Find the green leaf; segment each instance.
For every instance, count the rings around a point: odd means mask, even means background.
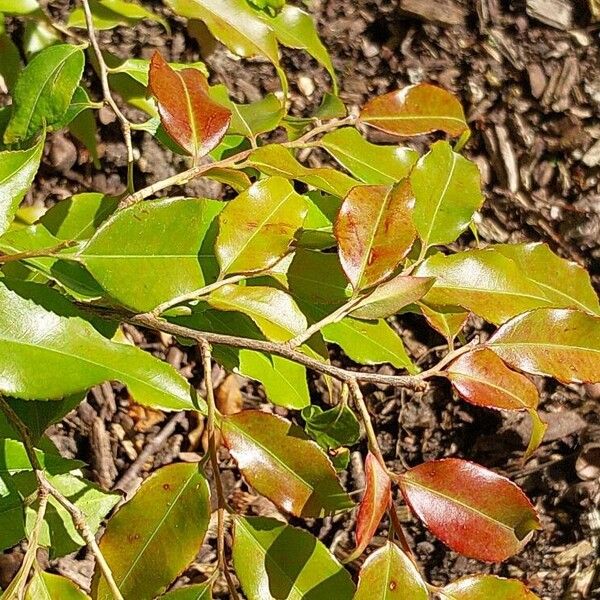
[[[241,135],[253,139],[259,135],[276,129],[284,115],[284,108],[276,96],[272,93],[257,101],[247,104],[238,104],[230,100],[227,88],[223,85],[217,85],[210,89],[210,96],[231,111],[232,117],[227,134]]]
[[[95,29],[100,30],[105,30],[112,29],[120,25],[127,27],[132,27],[140,21],[144,19],[154,21],[161,24],[169,34],[170,30],[168,22],[163,18],[138,3],[124,0],[90,0],[89,2]],[[67,27],[80,28],[86,29],[86,24],[84,12],[82,8],[76,8],[70,15],[67,23]]]
[[[322,99],[321,103],[315,112],[314,117],[321,120],[328,120],[336,118],[343,118],[347,116],[347,108],[341,99],[336,95],[329,92],[325,92]]]
[[[294,179],[338,197],[345,197],[353,187],[358,186],[359,182],[340,172],[328,167],[308,168],[301,164],[286,147],[276,144],[269,144],[256,149],[248,158],[248,164],[268,175],[277,175],[290,179]]]
[[[262,517],[245,518],[239,517],[235,520],[233,551],[234,566],[244,592],[249,600],[352,600],[355,588],[349,573],[345,570],[323,544],[309,533],[273,519]]]
[[[353,411],[346,404],[341,404],[325,411],[319,407],[314,405],[308,406],[302,410],[302,417],[305,421],[305,430],[322,448],[333,449],[343,446],[356,444],[360,437],[360,425]]]
[[[387,542],[384,546],[370,555],[362,566],[359,576],[358,588],[353,600],[403,600],[407,599],[414,600],[428,600],[429,594],[425,583],[413,562],[393,542]]]
[[[305,50],[327,70],[332,80],[334,92],[338,93],[338,83],[334,68],[329,53],[321,41],[313,19],[308,13],[295,6],[285,5],[274,17],[270,17],[264,13],[260,13],[263,19],[274,32],[279,42],[285,46],[292,48]]]
[[[538,596],[528,590],[524,584],[516,580],[506,579],[492,575],[474,575],[461,578],[451,583],[440,590],[442,600],[488,600],[493,598],[493,600],[539,600]]]
[[[424,302],[419,302],[418,307],[430,326],[444,336],[450,345],[463,328],[466,323],[469,313],[464,311],[461,307],[455,306],[436,306],[430,305]]]
[[[488,342],[488,346],[509,365],[528,373],[551,376],[563,382],[600,382],[600,318],[576,310],[544,308],[532,311],[519,316],[502,326]]]
[[[311,191],[304,195],[307,200],[308,212],[302,231],[298,240],[298,246],[302,248],[321,249],[327,249],[335,246],[337,242],[333,234],[333,222],[338,212],[342,202],[340,198],[317,191]]]
[[[443,89],[426,83],[422,83],[404,88],[375,98],[369,101],[362,110],[360,116],[361,121],[371,126],[389,133],[402,136],[414,136],[441,130],[453,136],[458,136],[468,129],[463,109],[459,101],[454,95]]]
[[[23,33],[22,48],[26,58],[29,61],[37,54],[43,50],[57,44],[61,44],[62,40],[57,30],[55,29],[44,19],[37,18],[35,19],[28,19],[25,24],[25,28]]]
[[[363,186],[354,188],[343,201],[334,226],[335,236],[338,242],[340,261],[345,272],[355,291],[360,291],[370,287],[390,276],[409,251],[415,238],[415,230],[411,222],[412,205],[414,200],[410,184],[407,179],[395,186]]]
[[[147,478],[133,499],[124,505],[109,522],[99,546],[112,571],[116,583],[124,597],[139,600],[151,600],[168,586],[196,556],[201,546],[207,530],[211,513],[208,481],[195,464],[179,463],[163,467]],[[103,577],[96,571],[93,582],[94,598],[98,600],[112,600],[112,595]],[[177,540],[173,544],[174,534]]]
[[[168,593],[160,597],[160,600],[212,600],[212,584],[207,583],[203,584],[192,585],[179,588]]]
[[[352,507],[352,502],[337,480],[333,466],[323,451],[297,426],[282,418],[255,410],[247,410],[222,419],[221,430],[224,441],[248,483],[280,508],[297,516],[308,517],[319,517]]]
[[[35,145],[26,150],[0,152],[0,234],[6,231],[13,219],[19,205],[31,185],[38,170],[44,145],[44,136],[41,136]]]
[[[329,152],[337,162],[345,168],[358,179],[369,184],[393,184],[408,176],[418,158],[418,153],[411,148],[396,146],[384,146],[373,144],[364,139],[356,129],[349,127],[344,127],[328,133],[319,140],[319,145]]]
[[[48,47],[35,56],[20,74],[13,93],[13,114],[4,135],[4,141],[8,144],[31,138],[45,126],[50,128],[63,119],[82,75],[84,64],[84,54],[81,47],[67,44],[59,44]]]
[[[418,233],[425,247],[453,242],[469,225],[475,212],[480,208],[484,200],[481,190],[480,176],[478,168],[474,163],[453,151],[449,143],[444,141],[440,141],[433,144],[430,151],[418,161],[411,174],[410,179],[415,199],[415,203],[412,217]]]
[[[91,101],[85,88],[78,86],[74,93],[68,108],[62,119],[57,122],[52,128],[58,130],[69,125],[86,110],[102,108],[103,104]]]
[[[39,567],[35,567],[33,576],[28,585],[25,596],[25,600],[89,600],[89,596],[77,587],[75,583],[65,577],[41,571]]]
[[[250,317],[258,326],[267,339],[278,342],[285,342],[304,332],[307,328],[306,318],[289,295],[281,290],[262,286],[242,286],[227,284],[210,293],[206,300],[212,307],[222,311],[235,311],[243,313]]]
[[[111,296],[125,305],[140,311],[150,311],[164,302],[202,287],[216,276],[217,269],[212,250],[217,216],[223,208],[223,202],[205,199],[167,198],[161,200],[139,203],[117,213],[103,224],[92,238],[78,254],[85,265],[96,279]],[[181,235],[182,225],[189,229],[189,235]]]
[[[66,199],[62,200],[49,209],[39,220],[39,224],[43,225],[50,233],[60,240],[87,240],[96,232],[98,228],[117,208],[119,202],[118,198],[105,195],[101,193],[92,192],[78,194]]]
[[[29,14],[39,9],[39,4],[37,0],[0,0],[0,13],[22,15]]]
[[[111,74],[126,74],[136,82],[143,88],[147,88],[149,80],[150,59],[131,58],[121,59],[107,52],[103,53],[105,61],[111,70]],[[209,74],[204,62],[197,61],[188,63],[172,62],[168,63],[171,68],[176,71],[180,71],[186,69],[192,69],[197,70],[207,78]]]
[[[273,31],[244,0],[166,0],[167,5],[178,15],[192,19],[198,19],[204,22],[214,37],[239,56],[247,58],[258,56],[266,57],[273,63],[281,80],[284,90],[287,94],[287,83],[285,75],[279,64],[279,54],[276,36]]]
[[[171,366],[134,347],[108,341],[87,322],[80,318],[64,318],[20,297],[0,282],[0,362],[5,366],[0,388],[1,393],[26,399],[59,398],[81,391],[108,380],[118,380],[125,384],[137,402],[166,410],[179,409],[193,409],[189,385]]]
[[[216,242],[215,251],[221,270],[221,275],[261,271],[272,266],[287,253],[296,232],[302,225],[307,211],[306,203],[303,197],[296,193],[288,181],[280,177],[272,177],[257,182],[244,192],[227,203],[219,218],[219,231]]]
[[[435,283],[423,300],[428,304],[443,306],[460,306],[495,324],[502,323],[519,314],[535,308],[552,306],[553,302],[547,297],[545,291],[534,281],[514,262],[493,246],[486,249],[469,250],[446,256],[440,253],[430,257],[415,270],[414,275],[422,277],[436,277]]]
[[[2,60],[0,63],[0,75],[4,81],[9,92],[12,92],[22,67],[20,54],[18,49],[8,34],[3,31],[0,34],[0,56],[2,56]]]

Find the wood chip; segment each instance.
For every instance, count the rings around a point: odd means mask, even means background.
[[[542,67],[538,64],[532,63],[527,66],[527,70],[528,74],[531,92],[534,98],[538,99],[541,98],[546,87],[547,79]]]
[[[585,165],[589,167],[593,167],[600,164],[600,139],[592,145],[582,157],[582,161]]]
[[[439,0],[435,2],[431,2],[431,0],[401,0],[400,5],[401,9],[425,20],[450,25],[460,25],[465,23],[467,13],[464,8],[455,3],[450,0]]]
[[[546,24],[558,29],[567,30],[571,29],[573,25],[573,4],[568,0],[527,0],[527,5],[526,10],[528,15]]]

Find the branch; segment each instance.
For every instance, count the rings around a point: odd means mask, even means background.
[[[77,244],[77,241],[68,240],[60,243],[53,247],[40,249],[34,249],[13,254],[4,254],[0,255],[0,264],[5,264],[11,262],[33,258],[44,257],[49,257],[57,255],[61,251]]]
[[[120,123],[127,151],[127,189],[130,194],[134,192],[133,173],[133,164],[134,160],[131,133],[131,124],[117,105],[111,92],[108,80],[108,69],[103,57],[96,35],[94,26],[92,13],[89,4],[89,0],[82,0],[82,4],[85,16],[86,25],[90,41],[99,66],[100,78],[105,102],[111,107],[117,118]]]

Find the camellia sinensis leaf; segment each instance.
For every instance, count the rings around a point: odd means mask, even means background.
[[[44,145],[44,135],[29,149],[12,151],[0,151],[0,234],[4,233],[10,225],[21,202],[31,185],[38,170]]]
[[[354,188],[345,198],[335,223],[334,232],[338,241],[340,262],[353,288],[358,291],[368,288],[388,277],[396,268],[409,251],[415,238],[415,230],[410,215],[414,199],[409,181],[405,180],[394,186],[362,186]]]
[[[326,455],[299,427],[280,417],[254,410],[248,410],[222,419],[221,428],[224,441],[249,484],[283,510],[302,517],[319,517],[352,507],[353,503],[338,481],[333,467]]]
[[[458,136],[468,129],[463,109],[456,96],[441,88],[425,83],[420,83],[375,98],[369,101],[363,108],[360,115],[360,120],[369,125],[389,133],[402,136],[414,136],[441,130],[453,136]]]
[[[126,503],[109,521],[99,546],[111,569],[116,583],[125,598],[134,597],[139,600],[152,600],[170,584],[196,556],[201,546],[207,530],[211,513],[208,482],[196,464],[179,463],[166,466],[154,472],[143,484],[132,500]],[[97,569],[93,583],[94,599],[99,600],[112,600],[112,595],[106,582]],[[178,543],[173,544],[174,533]]]
[[[461,354],[446,370],[449,378],[454,388],[462,398],[471,403],[477,405],[500,410],[520,411],[525,410],[530,414],[532,421],[532,431],[526,458],[541,444],[547,426],[540,418],[537,412],[539,396],[536,386],[525,376],[510,369],[506,365],[494,352],[486,348]]]
[[[359,557],[370,543],[377,530],[383,516],[388,509],[392,501],[391,490],[391,479],[376,457],[370,451],[365,461],[365,489],[363,497],[359,505],[356,520],[356,548],[347,560],[349,562]]]
[[[90,8],[92,15],[94,27],[98,30],[105,30],[112,29],[118,26],[132,27],[144,18],[161,24],[167,32],[170,32],[170,27],[165,19],[138,3],[130,0],[89,0]],[[76,8],[70,15],[66,26],[86,29],[85,15],[82,8]]]
[[[219,217],[219,231],[216,242],[215,251],[221,270],[221,274],[246,273],[264,270],[272,266],[288,252],[297,230],[301,227],[307,212],[307,207],[304,198],[295,192],[290,183],[282,177],[271,177],[257,182],[244,192],[228,202]]]
[[[423,302],[419,302],[418,307],[430,326],[444,336],[450,345],[466,324],[469,314],[460,307],[448,305],[444,306],[436,306]]]
[[[26,399],[57,399],[81,391],[108,380],[117,380],[125,384],[137,402],[166,410],[193,409],[189,384],[169,365],[134,347],[109,341],[95,330],[89,322],[77,317],[63,317],[19,296],[0,282],[0,360],[4,366],[3,376],[0,382],[0,393]]]
[[[171,591],[164,595],[160,596],[160,600],[212,600],[213,597],[212,592],[212,584],[208,583],[203,584],[199,584],[181,587],[175,590]]]
[[[50,128],[64,117],[83,72],[84,62],[84,53],[80,46],[66,44],[57,44],[44,49],[35,56],[20,74],[13,93],[13,110],[11,118],[4,135],[4,141],[8,144],[28,139],[46,127]]]
[[[513,579],[507,579],[491,575],[473,575],[460,578],[441,589],[440,593],[442,600],[538,600],[540,599],[521,582]]]
[[[353,411],[344,402],[326,411],[315,405],[308,406],[302,410],[302,417],[305,421],[305,430],[322,448],[333,449],[346,445],[352,445],[359,441],[360,433],[360,425]]]
[[[408,176],[418,158],[417,152],[411,148],[395,146],[385,146],[369,143],[356,129],[349,127],[344,127],[327,133],[319,141],[319,145],[332,155],[335,160],[357,178],[365,183],[389,185],[399,181]]]
[[[245,594],[248,600],[319,600],[352,600],[355,588],[349,573],[344,569],[323,543],[307,532],[291,526],[275,519],[262,517],[236,517],[235,522],[233,550],[233,559],[235,570]]]
[[[367,558],[360,571],[357,591],[353,600],[427,600],[429,596],[426,585],[413,562],[393,542],[387,542],[384,546],[376,551]]]
[[[600,318],[579,311],[567,309],[538,309],[519,316],[502,326],[488,342],[488,346],[499,356],[511,366],[525,372],[553,377],[563,382],[600,382]]]
[[[411,469],[401,476],[400,484],[403,495],[412,510],[432,532],[452,549],[466,556],[487,562],[500,562],[517,553],[530,539],[533,531],[541,528],[536,511],[521,489],[509,480],[479,465],[464,460],[449,458],[425,463]]]
[[[447,141],[438,141],[432,145],[431,150],[417,162],[410,175],[410,180],[415,200],[412,217],[419,236],[426,248],[438,244],[447,244],[452,242],[469,226],[474,214],[483,204],[484,198],[481,190],[480,175],[477,165],[454,151]]]
[[[40,8],[37,0],[0,0],[0,13],[23,15],[32,13]]]
[[[33,576],[28,584],[25,595],[25,600],[89,600],[89,596],[82,591],[73,581],[62,576],[42,571],[37,565],[34,569]]]

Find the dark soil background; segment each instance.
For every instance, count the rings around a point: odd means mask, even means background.
[[[315,0],[309,3],[340,77],[343,100],[353,109],[375,95],[419,81],[436,82],[456,93],[465,106],[474,134],[465,151],[480,167],[488,199],[477,225],[483,242],[546,241],[555,252],[590,269],[597,289],[600,283],[600,28],[585,0],[437,0]],[[365,388],[384,454],[392,467],[400,468],[443,456],[458,456],[474,460],[512,478],[525,489],[539,510],[544,527],[522,553],[501,565],[486,565],[453,554],[412,519],[397,498],[397,509],[429,581],[440,585],[465,574],[483,572],[521,578],[544,600],[600,598],[600,483],[600,386],[564,386],[541,378],[536,381],[542,395],[542,416],[550,424],[542,448],[524,465],[521,458],[528,436],[528,421],[471,407],[454,399],[449,388],[437,383],[424,393],[381,387]],[[171,417],[133,405],[121,387],[106,384],[91,391],[83,404],[49,432],[62,451],[90,463],[90,477],[109,490],[113,486],[131,493],[149,471],[175,460],[193,460],[203,452],[202,425],[193,415]],[[119,28],[101,35],[103,46],[121,57],[148,57],[156,47],[170,60],[206,60],[214,82],[226,83],[237,101],[252,101],[279,87],[270,64],[258,60],[239,61],[199,27],[191,37],[182,20],[172,18],[173,34],[169,39],[160,26],[145,22],[133,29]],[[32,205],[49,205],[78,191],[120,192],[124,178],[125,150],[111,112],[103,109],[99,115],[103,172],[93,170],[87,152],[69,134],[57,133],[50,138],[41,174],[27,200]],[[292,82],[292,113],[303,114],[315,107],[329,86],[327,74],[302,52],[284,51],[284,63]],[[185,168],[185,160],[172,154],[138,131],[133,140],[140,151],[136,183],[139,188]],[[202,372],[194,352],[176,345],[174,339],[126,328],[126,335],[135,343],[172,363],[200,386]],[[415,361],[426,368],[439,358],[441,341],[417,317],[399,320],[397,325]],[[261,387],[215,368],[213,373],[222,409],[234,410],[264,402]],[[275,514],[277,509],[247,488],[223,450],[225,480],[233,505],[250,514]],[[353,547],[353,516],[347,515],[308,523],[308,527],[341,557]],[[48,566],[87,587],[93,564],[85,552],[53,562]],[[213,526],[205,546],[177,584],[200,581],[215,565]],[[349,489],[361,489],[364,483],[361,455],[367,449],[364,441],[354,452],[345,482]],[[13,575],[24,553],[21,546],[0,556],[0,586]],[[221,186],[197,180],[183,190],[186,194],[220,196]],[[467,338],[489,335],[490,328],[472,317],[466,329]],[[51,2],[48,9],[57,17],[64,16],[68,1]],[[315,402],[323,402],[322,386],[317,378],[310,381]],[[92,93],[99,97],[98,81],[88,72]],[[389,142],[391,138],[369,131],[372,141]],[[351,361],[334,352],[335,359],[347,367]],[[228,597],[221,581],[216,595]],[[128,111],[130,117],[141,121],[141,115]],[[157,2],[155,10],[169,13]],[[465,236],[460,245],[474,243]]]

